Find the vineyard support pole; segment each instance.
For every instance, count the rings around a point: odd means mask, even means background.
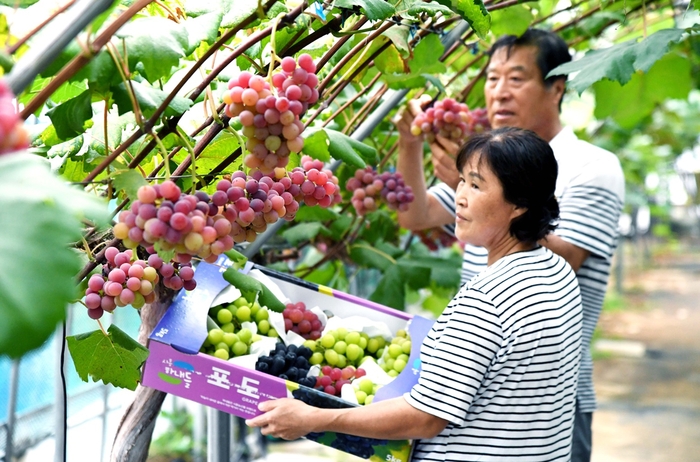
[[[31,48],[14,66],[5,79],[12,92],[17,95],[26,89],[34,79],[38,75],[44,70],[87,25],[104,12],[113,4],[115,0],[78,0],[67,12],[63,13],[60,23],[64,26],[55,34],[52,39],[34,44]]]
[[[13,454],[13,446],[14,428],[16,413],[15,414],[18,389],[20,359],[16,359],[12,361],[11,369],[10,386],[8,404],[8,409],[7,432],[6,439],[5,460],[9,462],[12,458]]]
[[[58,326],[55,333],[56,341],[56,374],[54,382],[55,412],[54,418],[55,432],[55,443],[54,462],[66,462],[67,422],[67,384],[65,380],[65,374],[66,370],[65,359],[66,336],[70,330],[70,324],[72,320],[73,305],[69,305],[69,307],[66,311],[66,321]],[[104,455],[100,454],[100,461]]]
[[[209,408],[209,420],[207,445],[207,462],[230,462],[231,446],[231,415],[213,408]]]

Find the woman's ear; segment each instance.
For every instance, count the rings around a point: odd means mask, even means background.
[[[515,206],[511,214],[511,220],[513,220],[523,215],[528,209],[527,207]]]

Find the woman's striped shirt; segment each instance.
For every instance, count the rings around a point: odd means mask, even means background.
[[[593,364],[590,352],[590,343],[601,311],[610,273],[613,253],[617,245],[618,223],[624,200],[624,177],[619,161],[615,155],[577,138],[571,129],[566,126],[550,143],[558,163],[556,195],[560,208],[560,218],[555,234],[568,242],[588,251],[590,255],[583,263],[577,273],[581,292],[583,309],[583,352],[578,392],[579,410],[586,413],[593,412],[596,408],[593,380]],[[485,248],[465,245],[462,273],[462,283],[468,281],[486,267],[487,253]],[[436,197],[441,205],[453,214],[455,209],[455,192],[446,184],[439,184],[430,189],[430,193]],[[454,225],[447,225],[445,229],[454,232]]]
[[[418,382],[404,397],[412,406],[448,421],[447,427],[436,438],[415,441],[413,461],[568,461],[570,457],[576,388],[580,360],[582,319],[579,287],[571,266],[543,246],[533,250],[511,254],[502,258],[466,284],[449,304],[424,340],[421,350],[422,369]]]

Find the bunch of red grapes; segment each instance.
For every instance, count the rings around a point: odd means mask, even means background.
[[[130,248],[122,252],[115,247],[108,247],[104,254],[107,261],[104,265],[100,274],[94,274],[89,278],[84,302],[88,309],[89,316],[94,319],[100,319],[105,311],[111,312],[117,307],[129,305],[139,309],[146,303],[152,303],[155,299],[154,286],[162,279],[164,285],[175,290],[181,289],[192,290],[196,285],[193,268],[188,264],[177,264],[164,263],[155,253],[146,260],[133,260],[133,252]]]
[[[16,111],[13,103],[14,95],[10,89],[4,81],[0,81],[0,154],[13,151],[27,148],[29,145],[29,137],[22,121]]]
[[[311,158],[310,156],[305,155],[301,157],[301,167],[297,167],[292,170],[289,175],[293,183],[299,185],[301,192],[299,200],[310,206],[317,205],[321,207],[326,208],[341,201],[340,189],[338,185],[338,179],[329,169],[325,169],[322,161]]]
[[[226,115],[230,117],[238,117],[243,127],[243,134],[247,137],[246,147],[250,153],[244,159],[245,165],[250,168],[257,168],[268,174],[278,167],[284,167],[288,164],[290,152],[299,153],[303,147],[303,140],[300,136],[304,129],[304,125],[299,119],[318,98],[316,67],[310,55],[302,53],[297,60],[291,57],[284,57],[281,62],[281,70],[272,76],[273,91],[270,84],[264,78],[244,71],[230,81],[228,85],[229,90],[223,94]]]
[[[398,173],[384,172],[379,174],[370,167],[356,170],[355,174],[346,182],[346,189],[353,193],[351,202],[358,215],[363,215],[378,208],[378,201],[383,200],[391,210],[406,211],[414,199],[414,195],[410,186],[405,185],[402,175]]]
[[[314,312],[307,310],[304,302],[288,303],[282,313],[284,319],[285,327],[285,331],[291,331],[299,335],[308,340],[315,340],[320,339],[323,326],[317,315]]]
[[[436,134],[460,144],[472,135],[490,129],[490,125],[486,116],[486,109],[482,108],[470,111],[466,104],[458,102],[451,98],[436,101],[433,106],[429,108],[424,112],[416,115],[411,125],[411,132],[416,136],[424,134],[429,142],[434,142]]]
[[[353,379],[362,377],[366,375],[366,371],[360,367],[356,369],[352,366],[348,366],[342,369],[336,367],[336,368],[327,365],[322,367],[321,374],[316,379],[316,384],[315,388],[322,390],[329,395],[340,396],[343,385],[347,383],[351,383]]]

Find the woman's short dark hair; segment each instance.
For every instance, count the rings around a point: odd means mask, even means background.
[[[555,229],[555,222],[559,216],[559,209],[555,194],[558,166],[552,150],[548,143],[531,131],[517,128],[505,127],[473,136],[461,147],[456,160],[457,169],[461,171],[473,155],[479,155],[479,163],[486,162],[501,183],[506,201],[520,207],[528,208],[526,212],[512,221],[510,227],[510,234],[521,241],[535,243]]]

